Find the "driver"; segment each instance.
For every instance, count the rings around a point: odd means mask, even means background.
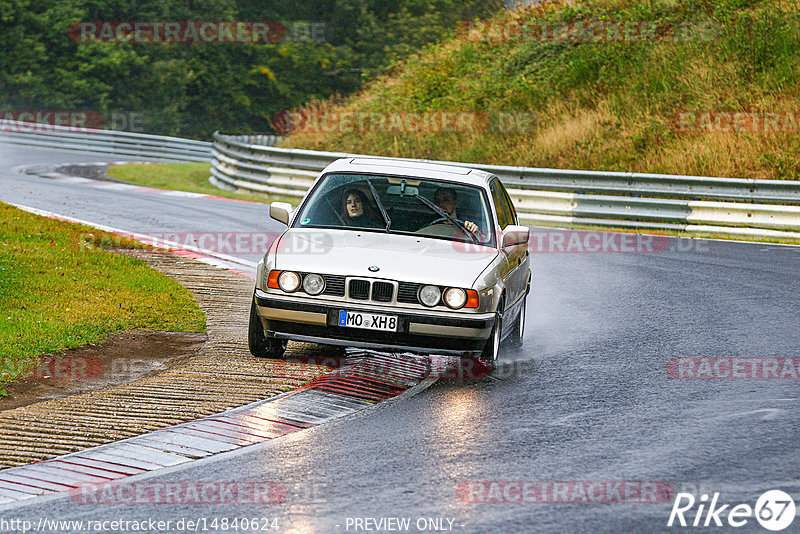
[[[479,237],[484,241],[485,237],[479,230],[478,225],[474,222],[464,220],[458,216],[457,210],[458,206],[458,200],[456,192],[453,188],[447,187],[441,187],[434,193],[434,200],[435,204],[444,210],[447,214],[463,223],[465,228]]]

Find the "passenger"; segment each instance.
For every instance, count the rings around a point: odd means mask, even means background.
[[[463,224],[466,229],[475,234],[482,240],[485,240],[485,235],[481,233],[479,227],[475,222],[463,220],[459,215],[457,211],[458,205],[458,200],[456,192],[453,188],[447,187],[442,187],[437,189],[434,195],[434,203],[441,208],[449,215]]]
[[[375,216],[365,194],[361,191],[357,189],[347,189],[342,196],[342,205],[343,219],[348,226],[372,228],[380,227],[379,219]]]

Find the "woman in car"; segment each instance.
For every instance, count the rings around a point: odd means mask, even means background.
[[[370,204],[365,194],[361,191],[357,189],[352,188],[345,191],[342,197],[342,205],[343,219],[348,226],[358,227],[375,228],[380,227],[380,219],[376,217]]]

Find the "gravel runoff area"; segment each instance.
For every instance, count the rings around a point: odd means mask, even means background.
[[[271,397],[304,384],[325,373],[330,368],[280,360],[260,359],[250,355],[247,348],[247,322],[253,281],[240,275],[187,258],[164,252],[130,252],[158,270],[174,278],[192,291],[207,317],[208,340],[195,355],[179,366],[151,376],[106,389],[41,402],[0,412],[0,469],[36,462],[184,422]],[[286,356],[308,357],[325,356],[329,349],[311,344],[290,343]]]

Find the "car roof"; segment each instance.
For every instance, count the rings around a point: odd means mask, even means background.
[[[448,181],[483,187],[487,187],[489,180],[493,175],[485,171],[470,168],[466,166],[452,165],[415,160],[395,158],[361,157],[339,158],[327,166],[322,172],[327,173],[333,172],[352,173],[375,174],[423,178]]]

